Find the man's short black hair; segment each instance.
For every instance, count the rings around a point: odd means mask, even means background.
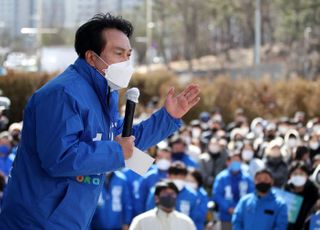
[[[163,180],[159,182],[158,182],[155,187],[155,196],[159,196],[161,192],[162,191],[166,189],[172,189],[177,195],[179,192],[179,191],[175,184],[172,181],[168,180]]]
[[[105,14],[97,14],[87,22],[78,28],[75,37],[75,49],[77,53],[80,58],[85,58],[86,51],[91,50],[95,52],[96,54],[100,55],[103,50],[105,46],[107,41],[103,39],[102,32],[106,29],[116,29],[122,31],[129,39],[132,35],[133,31],[133,27],[131,23],[120,16],[113,16],[109,13]]]
[[[257,171],[254,177],[255,179],[258,175],[262,174],[266,174],[270,176],[270,178],[274,179],[274,177],[272,173],[269,169],[265,168],[262,169]]]
[[[203,185],[203,179],[201,174],[200,171],[194,168],[188,170],[189,172],[194,178],[197,182],[198,186],[198,187],[202,187]]]
[[[186,176],[188,172],[188,171],[184,163],[180,161],[176,161],[174,162],[170,165],[170,166],[168,170],[168,175],[182,175]]]

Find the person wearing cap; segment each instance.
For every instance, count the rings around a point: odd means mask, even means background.
[[[30,98],[25,108],[21,140],[5,192],[0,215],[0,229],[23,229],[27,226],[31,229],[87,229],[89,225],[97,204],[104,182],[104,173],[119,170],[125,166],[125,160],[131,158],[135,147],[143,151],[148,149],[178,130],[182,123],[181,118],[193,107],[199,102],[200,87],[195,84],[190,84],[180,93],[176,95],[173,86],[168,92],[162,107],[147,119],[133,126],[131,136],[127,137],[122,136],[124,121],[119,112],[119,90],[127,88],[134,71],[130,59],[132,48],[130,42],[130,38],[133,32],[133,24],[119,16],[114,16],[108,13],[96,15],[78,28],[75,37],[75,49],[78,55],[75,63],[71,65],[62,73],[37,90]],[[130,90],[137,96],[137,90]]]
[[[146,203],[148,195],[152,187],[154,187],[156,183],[165,178],[167,178],[168,174],[168,170],[171,164],[171,152],[170,148],[158,148],[156,154],[154,167],[143,176],[139,181],[139,201],[136,208],[139,214],[145,211],[146,209]]]
[[[195,223],[198,217],[197,197],[196,191],[192,189],[188,186],[186,186],[186,177],[188,172],[186,166],[181,162],[177,161],[172,163],[168,170],[168,179],[172,181],[175,184],[179,191],[177,196],[176,209],[190,217]],[[146,206],[146,210],[149,210],[155,207],[154,197],[155,195],[155,191],[153,187],[149,193],[147,200]]]
[[[245,172],[241,167],[241,156],[239,151],[235,150],[230,152],[227,164],[228,168],[219,173],[216,178],[212,187],[212,199],[217,205],[222,227],[222,230],[231,230],[231,221],[232,215],[237,204],[241,197],[245,196],[245,195],[254,191],[254,185],[250,175]]]
[[[186,153],[187,147],[186,143],[185,142],[180,136],[176,135],[175,135],[170,139],[169,146],[171,147],[172,157],[172,161],[180,161],[184,163],[187,167],[195,168],[199,168],[199,167],[198,163],[193,160],[191,156],[190,156]]]
[[[186,215],[182,213],[175,210],[176,204],[178,197],[179,190],[174,183],[168,180],[164,180],[156,184],[154,194],[154,202],[156,205],[156,207],[146,212],[141,214],[134,218],[130,226],[129,230],[170,230],[168,229],[177,230],[195,230],[196,228],[192,220]]]
[[[285,186],[285,190],[286,190],[302,197],[303,197],[303,201],[300,209],[295,223],[289,223],[288,230],[304,229],[303,228],[306,219],[315,203],[319,198],[319,193],[318,189],[313,182],[308,179],[309,171],[307,167],[304,162],[300,161],[295,161],[290,165],[289,174],[289,180]]]
[[[116,171],[105,174],[105,179],[106,177],[102,191],[99,197],[98,204],[91,222],[91,229],[107,230],[111,229],[116,230],[126,230],[131,222],[133,217],[132,208],[133,204],[131,198],[127,180],[124,174],[120,171]]]
[[[266,169],[262,169],[255,174],[254,180],[256,191],[245,196],[241,198],[234,211],[232,218],[232,229],[235,230],[287,230],[288,218],[287,207],[284,201],[279,197],[271,189],[274,181],[272,173]]]

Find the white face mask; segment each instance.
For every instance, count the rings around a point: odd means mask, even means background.
[[[297,140],[294,138],[289,138],[288,143],[289,147],[292,148],[293,148],[297,146]]]
[[[319,146],[319,142],[310,142],[309,145],[312,150],[314,150],[318,149]]]
[[[165,159],[160,159],[156,161],[156,165],[159,169],[163,171],[167,171],[170,166],[171,162],[169,160]]]
[[[248,161],[249,161],[253,158],[254,154],[252,150],[243,150],[242,152],[242,156],[243,160]]]
[[[172,180],[174,184],[175,184],[179,191],[180,191],[184,188],[185,184],[185,181],[180,179],[176,179]]]
[[[193,182],[185,182],[186,186],[187,186],[193,189],[193,190],[197,190],[198,188],[198,187],[197,183]]]
[[[118,90],[123,88],[127,88],[132,76],[134,69],[131,64],[130,60],[125,61],[108,65],[102,58],[96,54],[96,56],[105,64],[109,66],[107,68],[102,71],[106,74],[104,76],[108,82],[109,85],[112,90]]]
[[[294,186],[299,187],[304,186],[307,180],[308,179],[304,176],[300,175],[294,175],[296,176],[292,176],[289,181],[290,184],[291,182]]]
[[[210,152],[214,154],[216,154],[220,152],[220,146],[217,144],[210,144],[208,149],[209,149]]]

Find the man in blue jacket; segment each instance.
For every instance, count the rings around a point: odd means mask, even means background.
[[[227,164],[228,164],[228,168],[224,170],[218,174],[213,185],[212,193],[212,197],[213,201],[217,204],[219,212],[221,222],[222,226],[222,230],[231,230],[231,219],[234,209],[241,197],[245,195],[254,191],[254,185],[252,180],[249,175],[244,172],[241,168],[241,157],[240,152],[236,151],[231,151],[229,157]]]
[[[118,136],[122,130],[123,121],[120,117],[118,111],[118,90],[127,87],[133,72],[129,62],[131,48],[129,40],[133,30],[131,23],[119,17],[115,17],[109,14],[97,15],[79,28],[76,33],[75,40],[75,48],[79,58],[60,75],[35,92],[29,100],[25,108],[22,135],[21,140],[5,193],[0,218],[0,229],[87,229],[93,216],[104,181],[104,173],[120,169],[126,165],[124,160],[131,157],[134,145],[140,149],[145,150],[154,145],[178,129],[181,123],[180,118],[190,110],[199,100],[199,87],[192,84],[175,97],[173,88],[169,91],[163,108],[154,113],[151,117],[133,128],[133,136],[123,138]]]
[[[232,224],[233,230],[257,230],[255,229],[264,230],[286,230],[288,223],[288,218],[287,207],[284,201],[280,198],[273,192],[271,188],[274,182],[273,176],[271,172],[266,169],[262,169],[256,173],[254,178],[255,182],[256,191],[255,193],[251,193],[241,198],[234,212],[232,219]]]
[[[106,230],[110,229],[117,230],[128,229],[130,223],[133,217],[132,214],[132,202],[126,178],[124,174],[119,171],[107,173],[105,182],[101,193],[99,197],[97,208],[93,217],[91,225],[92,229]]]

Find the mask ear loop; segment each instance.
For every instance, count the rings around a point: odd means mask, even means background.
[[[95,56],[107,66],[106,70],[109,66],[109,64],[101,58],[98,54],[93,51],[92,51]],[[100,70],[96,68],[98,71],[105,72],[102,70]]]

